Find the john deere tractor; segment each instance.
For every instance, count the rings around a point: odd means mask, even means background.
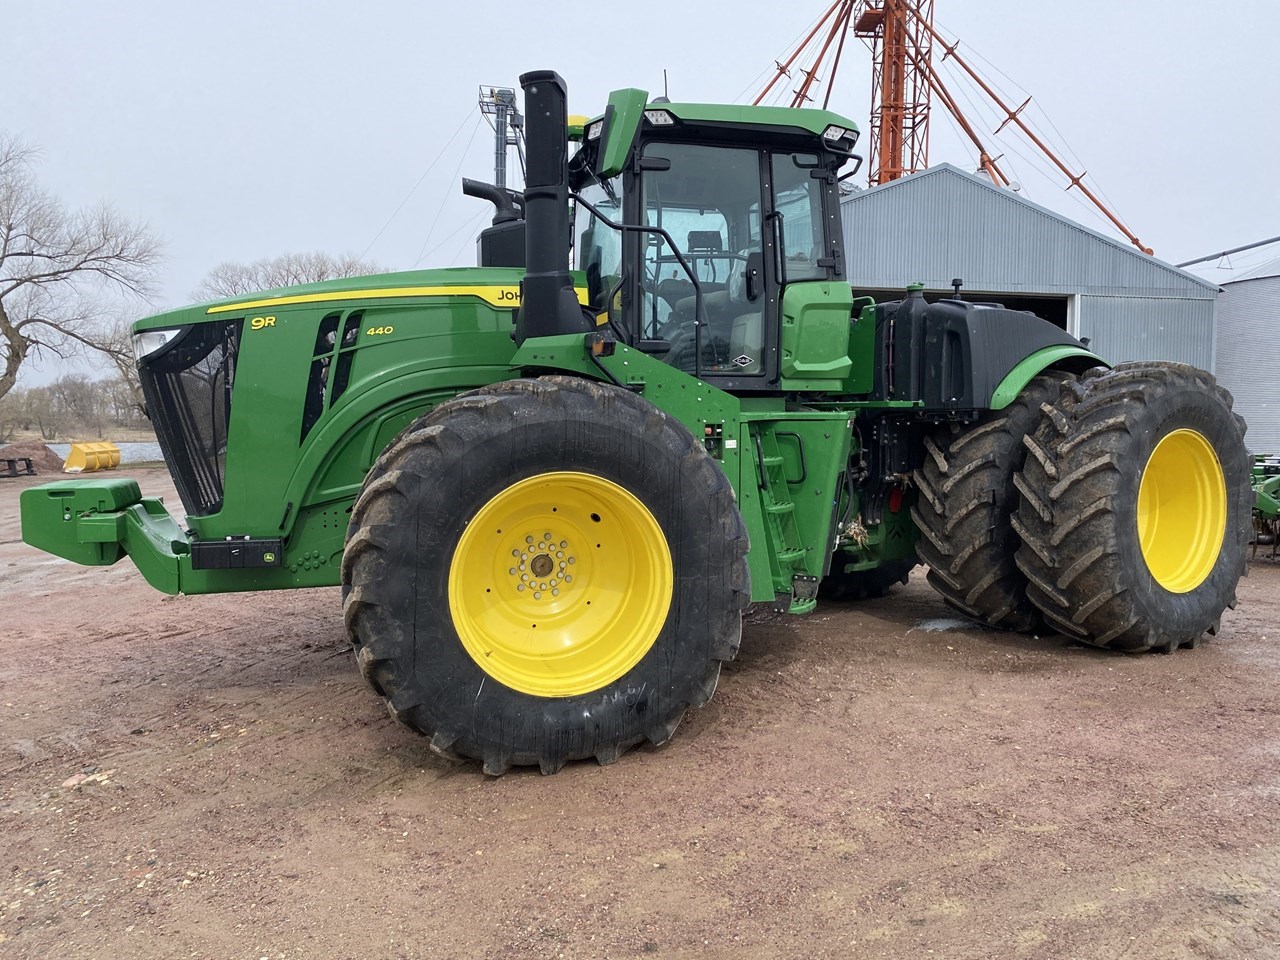
[[[395,717],[428,737],[436,752],[478,759],[490,775],[524,764],[552,773],[574,758],[611,762],[633,745],[670,739],[687,708],[704,704],[739,646],[743,609],[755,601],[801,615],[826,598],[878,595],[923,561],[943,599],[976,621],[1020,631],[1049,626],[1083,642],[1122,651],[1173,651],[1215,631],[1244,569],[1252,500],[1243,424],[1210,374],[1178,364],[1136,363],[1113,368],[1061,329],[1028,313],[953,298],[927,303],[918,288],[887,304],[852,295],[844,244],[878,241],[842,235],[838,183],[854,159],[855,124],[829,111],[653,102],[642,90],[616,90],[601,116],[571,128],[562,78],[546,70],[524,75],[529,166],[522,194],[470,182],[464,190],[495,202],[494,223],[479,237],[480,266],[330,281],[195,306],[139,321],[134,336],[146,402],[187,516],[182,525],[130,480],[79,480],[34,487],[21,497],[25,541],[82,564],[111,564],[128,554],[151,585],[172,595],[342,585],[344,618],[361,672]]]

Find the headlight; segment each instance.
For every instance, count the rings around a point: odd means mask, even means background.
[[[599,139],[601,135],[604,121],[598,120],[586,126],[585,133],[586,139],[590,141]]]
[[[851,129],[832,124],[823,131],[822,138],[833,148],[843,152],[850,152],[855,146],[860,133],[855,129]]]
[[[148,330],[133,335],[133,346],[136,362],[158,350],[180,333],[180,329]]]
[[[674,125],[675,121],[671,114],[665,110],[645,110],[644,116],[651,125],[660,126]]]

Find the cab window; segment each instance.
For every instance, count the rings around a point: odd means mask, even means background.
[[[818,265],[824,254],[822,200],[823,180],[812,175],[819,167],[819,159],[816,155],[799,153],[778,153],[771,157],[775,213],[781,220],[783,283],[805,280],[826,279],[828,275],[826,268]]]
[[[667,240],[655,234],[644,240],[643,272],[639,280],[640,336],[670,342],[665,362],[691,372],[697,367],[703,374],[762,375],[766,300],[759,281],[747,282],[747,263],[754,253],[758,263],[763,253],[760,225],[761,176],[758,150],[695,144],[648,143],[642,155],[660,161],[644,171],[641,181],[641,207],[644,224],[663,228],[694,271],[702,290],[705,325],[702,330],[700,363],[695,356],[694,289]]]

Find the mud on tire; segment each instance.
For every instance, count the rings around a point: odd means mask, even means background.
[[[1197,644],[1204,633],[1217,633],[1223,611],[1235,604],[1237,583],[1245,571],[1251,515],[1250,464],[1244,444],[1245,422],[1231,411],[1232,399],[1210,374],[1185,364],[1142,362],[1089,372],[1077,383],[1066,384],[1056,402],[1045,405],[1041,426],[1026,441],[1029,455],[1016,483],[1022,498],[1013,523],[1023,543],[1016,561],[1031,583],[1027,593],[1053,627],[1085,643],[1123,651],[1172,650]],[[1203,494],[1195,504],[1182,498],[1193,487]]]
[[[1039,611],[1026,597],[1026,578],[1013,559],[1021,543],[1009,522],[1019,500],[1013,479],[1028,454],[1022,439],[1039,424],[1042,402],[1056,398],[1068,374],[1049,373],[1034,377],[1010,405],[971,424],[947,424],[925,437],[924,463],[913,475],[919,495],[911,513],[918,529],[917,556],[929,567],[928,581],[947,603],[969,616],[992,626],[1028,632],[1040,623]]]
[[[440,754],[480,759],[487,773],[498,775],[512,765],[538,765],[545,774],[555,772],[568,760],[592,757],[605,764],[642,740],[661,744],[672,735],[687,707],[704,705],[714,690],[722,661],[734,658],[740,641],[741,616],[750,596],[746,559],[747,536],[726,476],[685,427],[646,401],[623,389],[574,378],[550,377],[498,383],[442,404],[415,422],[382,454],[368,476],[352,511],[342,569],[344,617],[361,671],[395,718],[431,738],[431,748]],[[654,620],[656,635],[634,666],[596,689],[564,695],[536,695],[505,685],[464,642],[457,626],[455,552],[477,514],[504,495],[521,505],[520,483],[531,477],[580,476],[633,496],[669,555],[672,572],[669,607]],[[649,585],[597,565],[603,575],[619,576],[597,600],[644,592]],[[487,569],[482,558],[464,586],[488,592]],[[588,529],[607,530],[611,515],[599,509],[581,522]],[[478,550],[473,557],[497,556],[497,551]]]

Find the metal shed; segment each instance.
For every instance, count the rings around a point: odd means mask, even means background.
[[[842,206],[848,276],[855,289],[883,299],[900,297],[906,284],[923,283],[927,296],[951,296],[952,278],[962,278],[964,298],[997,300],[1013,308],[1030,310],[1090,342],[1093,349],[1112,362],[1139,359],[1175,360],[1213,369],[1217,285],[1144,254],[1128,245],[1076,223],[986,179],[943,163],[922,172],[843,197]]]
[[[1217,319],[1217,362],[1215,371],[1220,383],[1234,394],[1236,412],[1245,418],[1249,426],[1246,440],[1252,450],[1261,453],[1280,453],[1280,336],[1280,259],[1275,259],[1223,284]]]

